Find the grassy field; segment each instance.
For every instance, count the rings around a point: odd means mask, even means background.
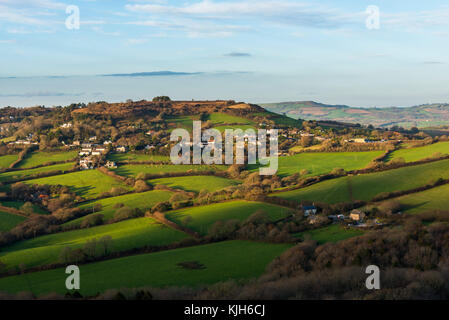
[[[423,213],[429,211],[436,210],[449,211],[449,197],[447,196],[449,193],[449,185],[445,185],[438,187],[421,192],[403,196],[393,199],[398,201],[402,204],[404,208],[403,212],[412,214]]]
[[[4,231],[2,232],[8,231],[15,227],[17,225],[26,220],[26,218],[24,217],[0,211],[0,232]]]
[[[349,176],[322,182],[305,188],[284,192],[274,194],[275,196],[291,200],[306,200],[331,203],[346,202],[351,200],[351,193],[353,200],[370,200],[375,196],[383,192],[387,192],[407,190],[419,187],[435,181],[439,178],[449,179],[449,160],[440,161],[416,166],[407,167],[375,173],[355,176]]]
[[[66,161],[77,158],[77,151],[70,151],[68,152],[34,152],[27,154],[25,158],[17,165],[17,168],[28,168],[37,166],[52,162],[57,162]]]
[[[213,125],[214,126],[226,124],[237,124],[250,125],[254,125],[254,122],[248,119],[241,117],[231,115],[222,113],[213,113],[209,115],[208,119]]]
[[[368,165],[371,160],[379,156],[384,152],[381,151],[374,151],[370,152],[347,152],[325,153],[301,153],[293,156],[279,157],[278,170],[277,174],[281,176],[291,175],[299,172],[304,169],[308,170],[309,172],[308,176],[318,175],[331,172],[335,168],[342,168],[348,171],[363,168]],[[250,166],[250,169],[257,170],[255,166]]]
[[[0,205],[7,207],[15,208],[20,210],[20,208],[26,203],[19,201],[2,201],[1,200]],[[33,204],[33,209],[34,213],[41,214],[47,214],[49,213],[37,205]]]
[[[208,229],[217,221],[225,221],[235,219],[242,221],[246,219],[258,210],[262,210],[266,212],[272,221],[276,221],[285,217],[290,213],[290,210],[286,208],[265,203],[242,201],[231,201],[203,206],[188,208],[167,212],[166,217],[176,223],[183,224],[183,220],[187,217],[191,217],[191,221],[187,225],[187,227],[202,234],[207,234]]]
[[[145,210],[150,208],[159,202],[168,201],[172,194],[171,192],[159,190],[152,191],[141,193],[133,193],[120,196],[116,197],[101,199],[96,201],[92,201],[85,203],[80,206],[82,208],[93,208],[94,205],[98,204],[102,204],[102,210],[95,214],[103,214],[106,221],[113,218],[115,212],[117,209],[113,206],[119,203],[123,204],[128,207],[133,208],[139,208]],[[78,225],[87,217],[83,217],[70,221],[64,225]]]
[[[174,242],[179,241],[187,237],[184,233],[169,228],[157,222],[150,218],[138,218],[117,223],[90,228],[71,231],[42,236],[33,239],[21,241],[3,249],[0,255],[0,261],[6,264],[7,268],[13,268],[23,264],[27,267],[38,266],[58,262],[59,256],[62,249],[66,247],[75,248],[80,248],[89,240],[94,238],[99,239],[104,236],[108,235],[112,237],[112,251],[117,252],[142,247],[148,245],[158,246],[167,245]]]
[[[350,229],[344,229],[341,225],[337,224],[332,224],[332,225],[317,229],[309,231],[298,233],[294,235],[297,237],[303,239],[311,239],[317,241],[319,245],[329,242],[336,242],[347,239],[353,237],[358,236],[363,234],[363,232],[354,228]]]
[[[0,168],[4,169],[5,168],[9,168],[9,167],[12,163],[18,159],[18,155],[16,154],[12,154],[14,155],[6,155],[0,156]]]
[[[52,185],[61,185],[68,186],[72,191],[85,198],[89,199],[97,197],[102,192],[110,191],[112,187],[118,187],[130,190],[132,188],[127,185],[120,182],[115,179],[104,174],[96,170],[86,170],[84,171],[79,171],[71,173],[43,178],[35,179],[26,181],[27,184]]]
[[[28,169],[16,171],[5,172],[0,174],[0,182],[4,182],[15,181],[28,178],[29,177],[36,174],[41,173],[56,171],[67,171],[73,168],[75,163],[65,163],[61,164],[58,164],[50,166],[43,167],[32,169]]]
[[[141,172],[149,174],[179,173],[180,172],[196,171],[196,172],[216,170],[223,171],[227,169],[227,166],[191,165],[124,165],[112,170],[118,174],[124,176],[131,177],[135,177]]]
[[[170,161],[170,157],[169,156],[157,155],[151,155],[135,153],[112,153],[107,156],[109,160],[117,162],[132,161],[138,162],[141,161],[165,162]]]
[[[187,191],[199,192],[204,189],[211,192],[225,188],[231,186],[238,185],[238,182],[230,179],[220,177],[212,176],[187,176],[185,177],[176,177],[164,178],[149,180],[148,182],[153,185],[164,185],[168,186],[172,188],[181,189]]]
[[[390,160],[399,158],[403,158],[407,162],[411,162],[421,160],[429,157],[436,153],[449,154],[449,142],[442,142],[420,147],[415,148],[411,148],[401,149],[394,151],[387,160]]]
[[[147,286],[155,287],[176,286],[197,286],[201,284],[209,284],[232,279],[247,279],[260,276],[264,271],[267,265],[290,246],[285,244],[271,244],[243,241],[227,241],[218,243],[127,257],[79,266],[82,277],[80,293],[85,296],[115,288],[135,288]],[[31,291],[37,295],[53,292],[62,294],[66,292],[65,283],[66,275],[63,269],[51,270],[0,279],[0,290],[13,293],[24,291]],[[180,267],[177,263],[194,261],[204,265],[204,269],[187,269]]]

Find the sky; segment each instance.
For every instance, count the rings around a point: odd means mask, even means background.
[[[0,0],[0,106],[63,105],[73,102],[108,101],[151,98],[156,95],[167,94],[176,99],[231,99],[253,103],[310,100],[333,104],[344,104],[362,107],[403,106],[449,102],[449,44],[449,6],[446,1],[391,0],[381,1],[350,0],[328,1],[262,0],[130,0],[126,1],[104,0]],[[148,72],[145,76],[129,77],[133,73]],[[76,23],[79,10],[79,29]]]

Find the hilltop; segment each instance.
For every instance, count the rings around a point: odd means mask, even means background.
[[[449,104],[428,104],[410,107],[363,108],[344,105],[332,105],[324,104],[312,101],[299,101],[295,102],[286,102],[263,104],[261,106],[273,112],[280,113],[296,119],[300,118],[306,120],[329,121],[336,121],[348,123],[358,123],[364,125],[371,125],[382,128],[388,128],[396,126],[400,127],[409,128],[413,127],[424,128],[446,125],[449,125]]]

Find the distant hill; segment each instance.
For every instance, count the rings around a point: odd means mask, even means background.
[[[299,101],[297,102],[288,102],[261,104],[259,105],[270,111],[286,115],[292,118],[297,119],[327,121],[335,121],[347,123],[357,123],[367,125],[371,124],[376,127],[388,127],[397,126],[407,128],[413,127],[424,128],[449,125],[449,104],[430,104],[411,107],[364,108],[360,108],[343,105],[328,105],[312,101]]]

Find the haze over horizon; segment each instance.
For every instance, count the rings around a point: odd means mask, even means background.
[[[449,46],[442,45],[449,38],[449,7],[445,1],[358,1],[352,0],[336,1],[252,0],[232,1],[202,0],[180,1],[148,0],[108,1],[75,0],[68,3],[56,0],[0,0],[0,106],[66,105],[71,103],[104,100],[111,102],[152,98],[157,95],[168,95],[174,99],[231,99],[255,103],[290,101],[316,101],[322,103],[366,107],[411,106],[429,103],[449,103],[447,84]],[[71,30],[66,27],[68,5],[78,6],[80,14],[80,28]],[[379,29],[367,28],[367,7],[374,5],[380,9]],[[130,77],[132,73],[166,71],[171,73]],[[121,75],[112,78],[99,75]]]

